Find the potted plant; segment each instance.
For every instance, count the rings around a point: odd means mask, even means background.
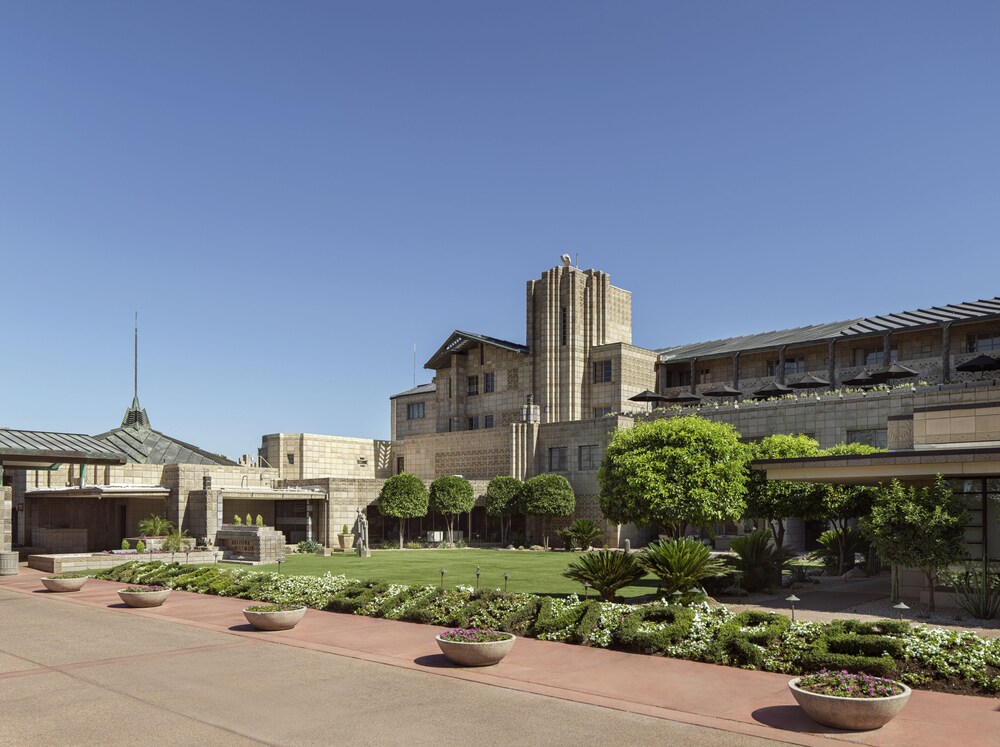
[[[338,534],[338,542],[341,549],[348,549],[354,546],[354,534],[350,532],[347,524],[343,524],[341,533]]]
[[[51,592],[67,592],[78,591],[88,580],[88,576],[78,576],[68,573],[64,573],[41,578],[41,582],[46,589]]]
[[[306,609],[305,605],[285,604],[267,604],[247,607],[243,611],[244,616],[249,623],[258,630],[269,631],[292,629],[304,616]]]
[[[823,671],[795,678],[789,682],[789,687],[797,703],[811,718],[824,725],[847,730],[868,730],[880,728],[899,713],[908,701],[911,691],[909,687],[893,680],[869,676],[862,673],[854,674],[844,671]]]
[[[462,666],[487,666],[499,663],[512,648],[517,638],[513,634],[488,628],[458,628],[436,635],[436,640],[442,652],[452,663]]]
[[[162,605],[170,593],[171,589],[162,586],[152,585],[142,585],[118,590],[118,594],[123,603],[130,607],[142,608],[149,607],[154,607]]]

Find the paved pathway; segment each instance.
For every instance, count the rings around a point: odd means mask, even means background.
[[[25,743],[23,718],[59,724],[61,737],[73,732],[43,708],[44,693],[30,689],[40,668],[48,675],[66,675],[102,660],[129,671],[129,685],[113,690],[113,697],[131,696],[148,705],[168,683],[183,682],[168,703],[171,717],[196,717],[226,745],[253,736],[271,744],[303,744],[347,740],[371,745],[406,739],[420,743],[587,743],[603,735],[618,741],[699,744],[903,745],[916,747],[957,743],[967,747],[1000,745],[999,700],[915,691],[904,713],[879,731],[846,733],[815,724],[795,706],[782,675],[526,639],[519,640],[510,656],[495,667],[471,670],[453,667],[437,652],[433,627],[310,610],[295,630],[260,634],[245,625],[240,612],[246,601],[174,591],[164,607],[137,611],[120,606],[115,591],[121,584],[92,580],[77,594],[50,594],[40,591],[39,572],[23,570],[17,577],[0,577],[0,704],[0,743]],[[358,716],[338,712],[345,733],[309,734],[309,724],[323,723],[323,706],[332,700],[357,703]],[[60,621],[81,610],[101,621],[99,627],[88,617],[91,634],[79,635]],[[265,718],[264,714],[283,712],[302,701],[305,723]],[[129,636],[155,632],[162,645],[132,647]],[[13,628],[4,621],[19,600],[32,606]],[[371,723],[375,700],[390,696],[394,707]],[[389,665],[371,685],[363,661]],[[444,707],[431,696],[444,686],[457,689]],[[181,732],[157,734],[156,742],[187,743]],[[31,697],[11,710],[11,685]],[[316,681],[315,662],[328,661],[329,677]],[[230,661],[238,650],[242,664],[234,670],[220,667],[220,660]],[[689,729],[683,735],[665,736],[667,727]],[[123,727],[121,744],[139,738]],[[34,743],[85,743],[52,738]],[[18,731],[3,737],[12,717]],[[340,687],[319,698],[333,679]],[[591,708],[574,716],[565,708]],[[15,637],[21,650],[9,648]]]

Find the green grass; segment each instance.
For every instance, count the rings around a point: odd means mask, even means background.
[[[509,573],[507,591],[549,595],[584,594],[582,585],[561,576],[569,564],[579,557],[579,553],[482,550],[478,549],[444,549],[435,550],[372,551],[372,558],[361,558],[353,554],[338,553],[328,557],[292,554],[281,564],[280,573],[291,575],[319,575],[329,572],[363,580],[382,579],[395,583],[414,585],[441,584],[440,569],[445,569],[444,586],[466,585],[476,587],[475,568],[481,568],[480,588],[504,588],[504,571]],[[656,577],[648,576],[635,585],[621,590],[621,596],[629,598],[655,593],[658,583]],[[278,571],[277,564],[252,567],[256,570]]]

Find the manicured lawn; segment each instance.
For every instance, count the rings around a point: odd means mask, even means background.
[[[507,591],[557,595],[573,593],[583,596],[582,585],[561,576],[563,572],[580,553],[483,550],[477,549],[445,549],[440,550],[420,550],[372,551],[372,557],[365,559],[352,554],[337,554],[327,557],[292,554],[281,565],[280,572],[291,575],[319,575],[329,572],[359,579],[383,579],[391,582],[412,585],[440,584],[440,569],[446,569],[445,586],[465,585],[476,587],[475,568],[481,568],[480,584],[482,588],[503,588],[505,571],[509,573]],[[639,585],[622,589],[621,596],[632,597],[654,593],[658,584],[654,576],[648,576]],[[265,565],[252,568],[258,570],[278,571],[278,565]]]

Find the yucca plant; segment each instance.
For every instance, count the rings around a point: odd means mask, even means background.
[[[777,546],[769,530],[755,530],[749,534],[734,538],[730,544],[730,549],[737,555],[736,566],[742,572],[745,590],[751,592],[773,588],[776,584],[780,584],[782,568],[793,554],[786,548]]]
[[[568,527],[568,531],[579,547],[586,549],[592,547],[595,542],[604,536],[604,532],[597,523],[589,519],[577,519]]]
[[[661,580],[661,592],[671,594],[676,591],[685,594],[694,587],[698,587],[702,579],[726,575],[728,568],[725,561],[712,555],[709,549],[699,540],[690,537],[677,540],[671,540],[652,543],[645,548],[639,558],[640,565]]]
[[[635,583],[645,575],[645,571],[631,553],[608,550],[585,554],[569,565],[563,576],[579,582],[588,584],[595,589],[603,601],[611,601],[620,589]]]

